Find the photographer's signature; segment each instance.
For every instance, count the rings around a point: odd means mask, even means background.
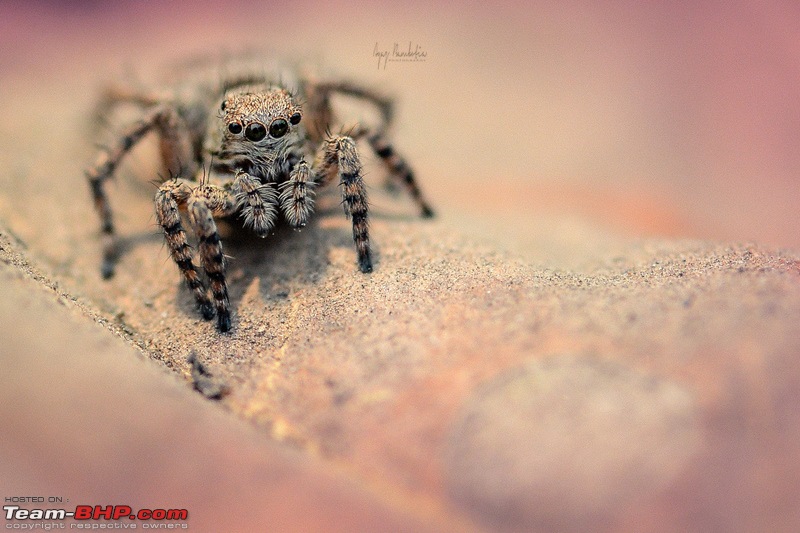
[[[377,41],[375,44],[373,56],[378,58],[378,69],[385,69],[389,62],[425,62],[427,57],[427,52],[418,44],[412,43],[410,40],[407,47],[401,47],[398,43],[394,43],[391,51],[387,49],[382,49]]]

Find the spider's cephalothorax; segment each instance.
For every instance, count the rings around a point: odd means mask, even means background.
[[[293,227],[304,227],[313,209],[314,188],[338,179],[346,213],[351,219],[360,270],[367,273],[372,271],[368,226],[368,206],[356,140],[364,137],[386,165],[391,176],[404,184],[426,218],[434,214],[417,187],[412,171],[387,140],[385,133],[391,119],[391,102],[365,88],[345,82],[323,82],[300,79],[297,84],[305,106],[283,86],[262,76],[243,76],[216,83],[200,84],[164,92],[149,92],[120,87],[109,88],[101,105],[103,111],[123,101],[140,107],[142,119],[127,127],[112,146],[103,150],[87,173],[105,240],[102,275],[111,278],[118,251],[110,207],[103,184],[112,175],[123,156],[148,132],[155,129],[160,135],[161,157],[169,178],[162,181],[155,198],[157,221],[163,230],[171,257],[179,268],[204,317],[210,320],[216,314],[220,331],[228,331],[231,327],[224,257],[215,219],[240,213],[246,225],[263,238],[281,216]],[[384,120],[377,128],[356,127],[349,135],[327,135],[332,126],[331,94],[344,94],[376,104]],[[211,293],[197,271],[180,212],[185,210],[189,224],[198,238],[197,253]]]

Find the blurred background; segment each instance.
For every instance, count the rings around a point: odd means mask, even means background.
[[[474,233],[530,249],[554,236],[565,246],[612,234],[701,238],[800,248],[797,213],[800,205],[800,4],[788,0],[660,2],[569,0],[483,4],[468,2],[376,2],[340,1],[325,6],[306,1],[38,2],[0,4],[0,95],[4,95],[2,127],[4,174],[22,176],[66,136],[93,137],[81,121],[103,81],[127,72],[140,71],[186,55],[258,46],[290,58],[304,57],[351,78],[374,85],[398,97],[397,144],[417,169],[420,181],[444,214]],[[396,46],[425,51],[424,61],[380,64],[374,51],[391,51]],[[43,193],[39,187],[29,189],[5,176],[3,185],[20,191],[23,202]],[[4,210],[33,210],[16,200],[5,200]],[[88,152],[79,154],[75,169],[85,165]],[[81,177],[62,175],[51,179],[81,181]]]
[[[445,222],[426,231],[449,227],[508,248],[534,261],[537,280],[549,270],[593,268],[639,238],[662,237],[757,243],[800,251],[798,215],[800,204],[800,4],[787,0],[612,1],[558,0],[496,4],[381,0],[370,5],[354,0],[322,5],[306,1],[0,2],[0,228],[10,228],[27,246],[26,254],[70,294],[81,295],[117,320],[145,324],[135,335],[157,343],[143,346],[178,354],[174,339],[199,339],[171,295],[178,281],[166,255],[139,249],[143,262],[129,261],[128,281],[141,273],[160,272],[163,278],[99,284],[98,226],[83,173],[95,154],[91,109],[105,81],[143,77],[182,57],[259,48],[290,59],[307,59],[330,72],[371,85],[397,97],[396,146],[415,168],[420,183]],[[585,307],[574,295],[531,305],[531,332],[551,321],[537,353],[596,346],[628,364],[627,340],[647,339],[645,367],[698,387],[708,429],[707,450],[671,493],[626,517],[631,521],[677,516],[689,521],[707,511],[713,524],[734,522],[738,516],[761,518],[778,508],[796,512],[787,498],[797,494],[796,427],[790,414],[796,389],[796,293],[772,297],[790,285],[788,268],[782,262],[768,278],[744,276],[729,285],[732,264],[719,265],[718,247],[675,245],[676,250],[706,249],[714,265],[701,264],[716,276],[696,303],[683,297],[682,281],[663,306],[645,286],[642,312],[636,305],[640,293],[572,291],[593,297]],[[454,370],[459,359],[432,357],[431,380],[411,384],[398,403],[420,440],[386,462],[391,466],[412,464],[433,493],[444,484],[428,451],[435,414],[416,406],[449,405],[467,393],[464,374]],[[38,395],[48,381],[19,378],[7,392],[20,402],[33,398],[72,410],[63,398],[79,384],[81,402],[110,409],[100,395],[117,387],[99,365],[95,377],[107,390],[65,378],[57,371],[67,362],[48,356],[16,359],[35,363],[29,377],[48,370],[60,386]],[[163,243],[153,219],[152,187],[131,188],[127,165],[109,191],[122,235],[143,235],[155,247]],[[408,426],[387,424],[383,404],[376,403],[370,416],[393,430],[375,440],[363,418],[352,417],[355,438],[365,443],[361,457],[377,457],[383,444]],[[614,326],[577,339],[585,318],[622,293],[610,323],[625,331],[619,353],[602,335],[621,335]],[[258,263],[257,276],[238,284],[257,288],[250,305],[263,313],[284,304],[259,295],[257,277],[265,277],[263,293],[278,293],[266,280],[272,266]],[[89,365],[93,361],[124,361],[66,341],[52,345]],[[26,293],[5,300],[9,316],[35,317],[35,326],[58,322],[58,314],[40,315],[15,305]],[[414,212],[409,200],[396,204],[387,195],[370,193],[374,213]],[[391,53],[395,47],[424,54],[424,60],[382,63],[375,51]],[[206,479],[181,441],[175,441],[181,459],[170,462]],[[50,454],[55,433],[43,433],[44,453],[62,465],[65,448]],[[383,179],[367,151],[368,185],[378,190]],[[748,265],[766,264],[749,252],[727,254]],[[141,458],[149,433],[129,441]],[[93,490],[106,490],[89,469],[82,473]],[[722,308],[719,330],[702,310]],[[138,486],[150,497],[149,471],[141,471]],[[113,441],[125,428],[90,434]],[[120,393],[145,401],[130,381]],[[131,161],[146,164],[149,156],[137,147]],[[20,428],[29,414],[10,405]],[[486,290],[480,302],[507,302]],[[67,420],[39,407],[40,419]],[[241,489],[235,479],[227,486],[238,502]],[[139,288],[152,282],[156,304]],[[665,335],[663,357],[655,350],[659,333]],[[222,357],[236,349],[209,344]],[[22,442],[40,432],[8,434]],[[686,345],[682,333],[700,331]],[[492,350],[491,365],[505,364]],[[483,344],[496,338],[480,330]],[[655,318],[674,317],[666,327]]]

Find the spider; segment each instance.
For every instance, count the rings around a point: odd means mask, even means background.
[[[106,112],[123,103],[137,107],[140,119],[124,128],[114,142],[102,150],[86,173],[104,237],[101,276],[111,278],[119,253],[110,204],[103,184],[113,175],[121,160],[149,131],[159,134],[161,161],[166,172],[157,182],[159,187],[155,197],[155,212],[170,254],[205,319],[210,320],[216,315],[218,331],[227,332],[232,328],[223,249],[214,219],[240,214],[244,226],[265,238],[281,216],[294,228],[304,227],[313,211],[315,190],[336,180],[341,189],[345,214],[352,220],[352,232],[361,273],[373,271],[368,224],[368,205],[357,141],[364,138],[386,166],[393,181],[402,182],[424,217],[433,217],[433,211],[421,193],[410,167],[389,142],[386,132],[392,120],[392,101],[365,87],[343,80],[322,81],[312,76],[296,75],[294,92],[278,79],[263,74],[218,75],[214,81],[177,84],[165,91],[116,86],[108,87],[99,108]],[[338,93],[376,106],[381,117],[379,126],[357,126],[347,134],[330,134],[335,121],[330,98]],[[210,289],[210,296],[194,262],[194,251],[188,241],[182,211],[197,239],[197,253]]]

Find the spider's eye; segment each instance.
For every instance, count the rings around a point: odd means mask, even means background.
[[[283,119],[276,119],[271,123],[269,131],[270,135],[274,138],[279,138],[286,134],[288,130],[288,126],[287,122]]]
[[[242,128],[241,124],[235,122],[228,124],[228,128],[230,132],[234,134],[238,134],[242,132]]]
[[[300,113],[294,113],[290,118],[290,122],[293,126],[294,125],[298,124],[301,120],[302,117]]]
[[[225,110],[227,106],[227,102],[225,101],[224,100],[221,104],[220,108],[223,112]]]
[[[267,134],[265,127],[259,123],[252,123],[247,126],[245,131],[245,135],[249,140],[254,142],[262,140]]]

